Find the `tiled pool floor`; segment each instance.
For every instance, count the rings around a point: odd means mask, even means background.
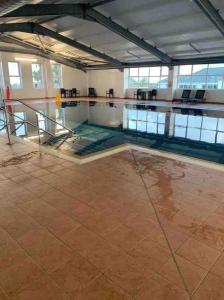
[[[5,136],[0,137],[0,299],[65,300],[161,300],[186,299],[201,300],[224,300],[224,179],[223,172],[135,151],[126,151],[82,165],[76,164],[48,154],[39,155],[32,147],[21,143],[16,143],[10,147],[6,143]]]

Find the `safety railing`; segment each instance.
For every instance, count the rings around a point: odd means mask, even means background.
[[[60,148],[70,137],[74,136],[75,140],[79,138],[75,132],[66,126],[58,122],[52,118],[40,111],[18,99],[11,99],[11,101],[16,101],[23,105],[31,110],[36,113],[36,124],[35,124],[20,117],[12,112],[8,110],[7,106],[11,104],[6,104],[6,102],[3,98],[3,105],[0,109],[1,110],[3,111],[4,115],[4,120],[0,119],[1,122],[5,122],[3,126],[0,130],[3,130],[5,127],[8,139],[9,144],[11,145],[12,143],[10,135],[14,134],[23,124],[27,124],[37,129],[38,133],[38,141],[40,145],[41,143],[41,132],[43,132],[53,137],[57,136],[53,134],[47,130],[40,127],[39,124],[39,115],[41,115],[46,119],[55,124],[59,126],[68,132],[62,140],[56,147],[56,149]],[[17,121],[11,122],[9,120],[9,116],[12,116],[21,121]],[[21,125],[17,127],[12,131],[10,130],[10,126],[11,124],[16,125]]]

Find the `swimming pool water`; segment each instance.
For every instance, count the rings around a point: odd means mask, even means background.
[[[67,134],[61,124],[66,126],[74,131],[75,137],[68,138],[64,144],[60,147],[61,151],[68,151],[77,155],[83,156],[124,144],[129,143],[166,151],[216,162],[224,164],[224,112],[215,110],[209,110],[196,108],[167,107],[147,104],[115,103],[111,102],[105,103],[94,101],[89,102],[85,101],[74,101],[70,103],[64,103],[61,108],[57,108],[54,103],[44,103],[36,104],[35,108],[54,119],[60,124],[55,124],[39,115],[39,127],[46,130],[51,133],[53,137],[46,133],[42,133],[42,142],[46,145],[56,146],[64,139]],[[20,127],[15,123],[12,129],[17,127],[15,135],[35,140],[37,133],[36,129],[26,124]],[[14,105],[13,110],[14,114],[27,120],[32,121],[36,118],[35,113],[31,110],[20,105]],[[11,121],[18,121],[15,116]]]

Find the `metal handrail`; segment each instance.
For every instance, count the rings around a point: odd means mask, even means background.
[[[35,124],[29,121],[27,121],[18,116],[11,112],[8,112],[8,114],[15,117],[19,119],[24,123],[28,124],[36,128],[39,128],[39,125],[37,124]],[[53,138],[54,136],[54,135],[48,131],[46,130],[41,128],[42,131],[52,136]],[[14,121],[13,124],[15,124]]]
[[[49,117],[43,113],[34,108],[29,105],[18,99],[9,99],[12,101],[17,101],[35,112],[36,112],[37,120],[37,124],[34,124],[30,122],[25,120],[20,117],[9,111],[8,111],[5,99],[3,99],[3,107],[0,107],[0,110],[3,110],[5,114],[5,119],[6,117],[5,124],[6,124],[3,128],[7,127],[7,132],[9,143],[10,145],[11,143],[10,136],[10,132],[8,127],[11,122],[8,119],[7,115],[10,115],[15,117],[22,121],[23,122],[16,122],[17,123],[25,123],[30,125],[38,129],[38,135],[40,131],[40,130],[48,134],[53,137],[55,136],[55,135],[44,129],[39,127],[38,120],[38,114],[42,115],[45,118],[58,125],[64,129],[68,131],[68,133],[61,143],[55,148],[57,149],[65,142],[67,142],[67,139],[72,135],[76,135],[74,131],[56,121],[50,117]],[[39,144],[40,142],[40,136],[39,138]],[[14,123],[12,124],[15,124],[15,121]],[[16,128],[15,132],[17,130]]]
[[[72,134],[74,134],[76,133],[67,127],[61,124],[45,114],[41,112],[29,105],[18,99],[13,99],[15,100],[27,107],[39,114],[43,116],[47,119],[60,126],[67,130]]]

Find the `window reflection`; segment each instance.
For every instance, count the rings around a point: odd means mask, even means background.
[[[203,116],[195,116],[189,115],[175,114],[174,125],[174,136],[177,137],[186,138],[197,141],[203,141],[209,143],[219,143],[224,144],[224,118],[211,117]]]
[[[166,113],[160,112],[156,112],[144,110],[131,109],[127,109],[127,118],[128,118],[127,122],[125,121],[123,125],[127,124],[127,128],[131,130],[136,130],[140,132],[144,132],[158,134],[164,134],[165,130],[165,119]]]

